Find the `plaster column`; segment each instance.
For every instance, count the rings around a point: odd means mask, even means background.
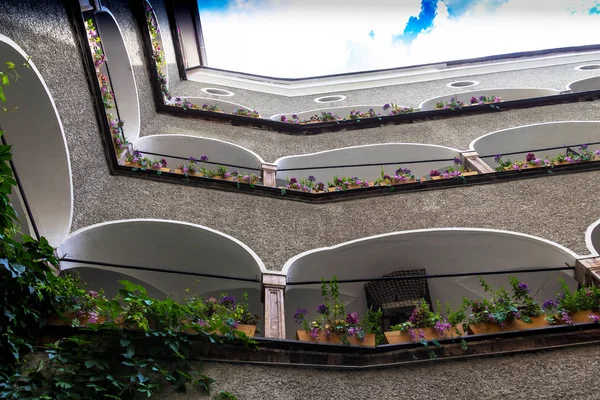
[[[600,286],[600,258],[588,258],[586,259],[579,259],[576,261],[575,272],[575,279],[581,284],[585,286],[589,286],[593,285]]]
[[[492,173],[496,171],[489,166],[489,165],[479,158],[479,153],[472,151],[468,151],[470,152],[465,152],[461,153],[461,158],[463,162],[463,166],[467,169],[475,170],[479,172],[479,174]]]
[[[277,166],[274,164],[267,163],[263,163],[261,166],[262,174],[262,181],[264,186],[275,187],[276,187],[276,178]]]
[[[286,334],[285,327],[284,295],[286,284],[286,276],[281,274],[271,273],[265,273],[262,275],[264,310],[264,334],[266,338],[279,338],[284,339]]]

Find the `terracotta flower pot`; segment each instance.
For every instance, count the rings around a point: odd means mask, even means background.
[[[478,175],[478,171],[470,171],[468,172],[464,172],[463,171],[462,176],[469,176]],[[430,178],[433,180],[442,180],[449,179],[451,178],[446,178],[440,175],[441,176],[434,176]]]
[[[414,330],[415,335],[418,339],[421,331],[426,335],[424,339],[428,341],[455,338],[465,336],[465,333],[461,324],[458,326],[454,326],[442,336],[435,328],[420,328]],[[383,332],[389,344],[393,344],[408,343],[413,342],[412,336],[409,332],[393,331],[388,332]],[[456,333],[457,328],[460,333],[460,335]]]
[[[341,338],[336,334],[331,334],[328,338],[323,331],[319,332],[318,340],[313,338],[310,333],[310,331],[304,330],[297,330],[297,340],[317,343],[334,344],[342,344]],[[361,340],[354,336],[352,337],[348,337],[348,341],[350,345],[357,346],[366,346],[375,347],[375,334],[365,334],[364,340]]]
[[[529,323],[519,320],[515,320],[505,324],[503,327],[495,323],[486,322],[474,324],[469,324],[469,333],[476,335],[490,334],[494,333],[518,331],[530,329],[541,328],[549,326],[544,315],[530,318],[533,322]]]
[[[416,182],[416,179],[408,179],[404,181],[393,182],[395,181],[386,182],[382,182],[378,184],[381,186],[392,186],[405,184],[414,183]]]
[[[147,170],[153,170],[165,172],[171,172],[171,169],[167,168],[158,168],[144,167],[141,165],[137,163],[133,163],[125,162],[124,165],[129,167],[143,169],[141,168],[145,168]]]

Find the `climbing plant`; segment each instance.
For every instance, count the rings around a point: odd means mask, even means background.
[[[160,301],[149,297],[143,287],[125,281],[118,296],[109,300],[95,292],[87,292],[76,277],[59,273],[59,261],[45,237],[37,239],[20,233],[17,214],[9,198],[16,184],[10,164],[12,146],[0,144],[0,361],[0,399],[130,399],[155,396],[171,386],[178,391],[185,391],[194,385],[209,394],[214,380],[194,368],[187,358],[191,347],[190,335],[182,331],[181,325],[160,323],[173,312],[180,312],[184,307],[171,300]],[[195,337],[209,344],[226,342],[253,344],[252,340],[231,326],[227,326],[222,319],[215,319],[207,326],[190,326]],[[81,312],[67,318],[73,329],[59,339],[44,344],[44,330],[48,320],[57,315],[68,316],[64,313],[67,304],[77,304]],[[6,70],[0,72],[0,102],[6,102],[3,88],[20,78],[15,63],[6,62]],[[221,399],[236,399],[232,393],[221,391],[214,397]],[[102,315],[107,321],[100,321]]]

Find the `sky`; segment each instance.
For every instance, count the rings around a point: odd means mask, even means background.
[[[199,0],[200,15],[209,67],[282,78],[296,78],[400,67],[543,49],[594,44],[600,44],[600,0],[370,0],[362,2],[354,0]]]

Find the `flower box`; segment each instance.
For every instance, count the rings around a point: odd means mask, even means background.
[[[471,171],[469,172],[464,172],[460,175],[465,177],[468,176],[478,175],[478,171]],[[434,180],[440,180],[449,179],[451,178],[446,178],[440,175],[441,176],[432,176],[431,179]]]
[[[204,177],[204,174],[202,173],[190,173],[188,172],[187,176],[193,176]],[[183,170],[179,169],[175,169],[172,173],[184,175]]]
[[[544,164],[537,165],[533,164],[526,164],[519,168],[521,169],[516,169],[512,167],[504,167],[504,170],[507,171],[518,171],[526,169],[533,169],[546,167],[546,165]]]
[[[171,169],[167,168],[159,168],[159,169],[148,167],[144,167],[141,165],[137,163],[133,163],[125,162],[124,165],[129,167],[143,169],[149,170],[153,170],[165,172],[171,172]]]
[[[310,331],[304,330],[297,330],[297,340],[302,341],[318,343],[337,344],[342,344],[340,337],[336,334],[331,334],[328,338],[323,331],[319,332],[319,336],[318,339],[313,338]],[[359,346],[364,346],[375,347],[375,334],[365,334],[363,341],[354,336],[348,337],[348,341],[350,345]]]
[[[280,189],[284,189],[287,191],[296,191],[305,193],[316,194],[320,193],[324,193],[327,191],[320,191],[316,189],[312,188],[314,189],[310,192],[301,190],[302,189],[295,189],[289,188],[289,189],[285,187],[279,186]]]
[[[394,182],[395,181],[385,182],[381,182],[380,181],[379,186],[392,186],[406,184],[412,183],[416,183],[417,182],[416,179],[408,179],[404,181],[400,181]]]
[[[421,330],[425,335],[424,339],[428,341],[455,338],[465,336],[465,333],[462,326],[458,326],[453,326],[450,330],[446,332],[445,336],[440,335],[439,331],[434,328],[422,328],[414,329],[414,333],[418,339]],[[409,343],[413,342],[412,336],[410,332],[394,331],[383,332],[389,344]],[[456,333],[457,328],[460,333],[460,335]]]
[[[218,175],[214,175],[216,176],[211,177],[212,179],[221,180],[230,181],[234,181],[234,179],[233,177],[229,177],[225,178],[225,177]]]
[[[538,317],[531,317],[532,323],[527,323],[520,320],[515,320],[505,324],[503,327],[495,323],[488,322],[473,324],[469,324],[469,333],[475,335],[493,334],[494,333],[518,331],[545,327],[550,326],[543,315]]]
[[[347,186],[347,189],[340,189],[342,190],[340,191],[355,189],[362,188],[366,188],[363,186],[361,186],[353,184]],[[330,192],[334,192],[336,191],[336,187],[329,187],[328,190]],[[369,187],[373,187],[374,186],[374,182],[369,182]],[[341,186],[339,187],[341,188]]]

